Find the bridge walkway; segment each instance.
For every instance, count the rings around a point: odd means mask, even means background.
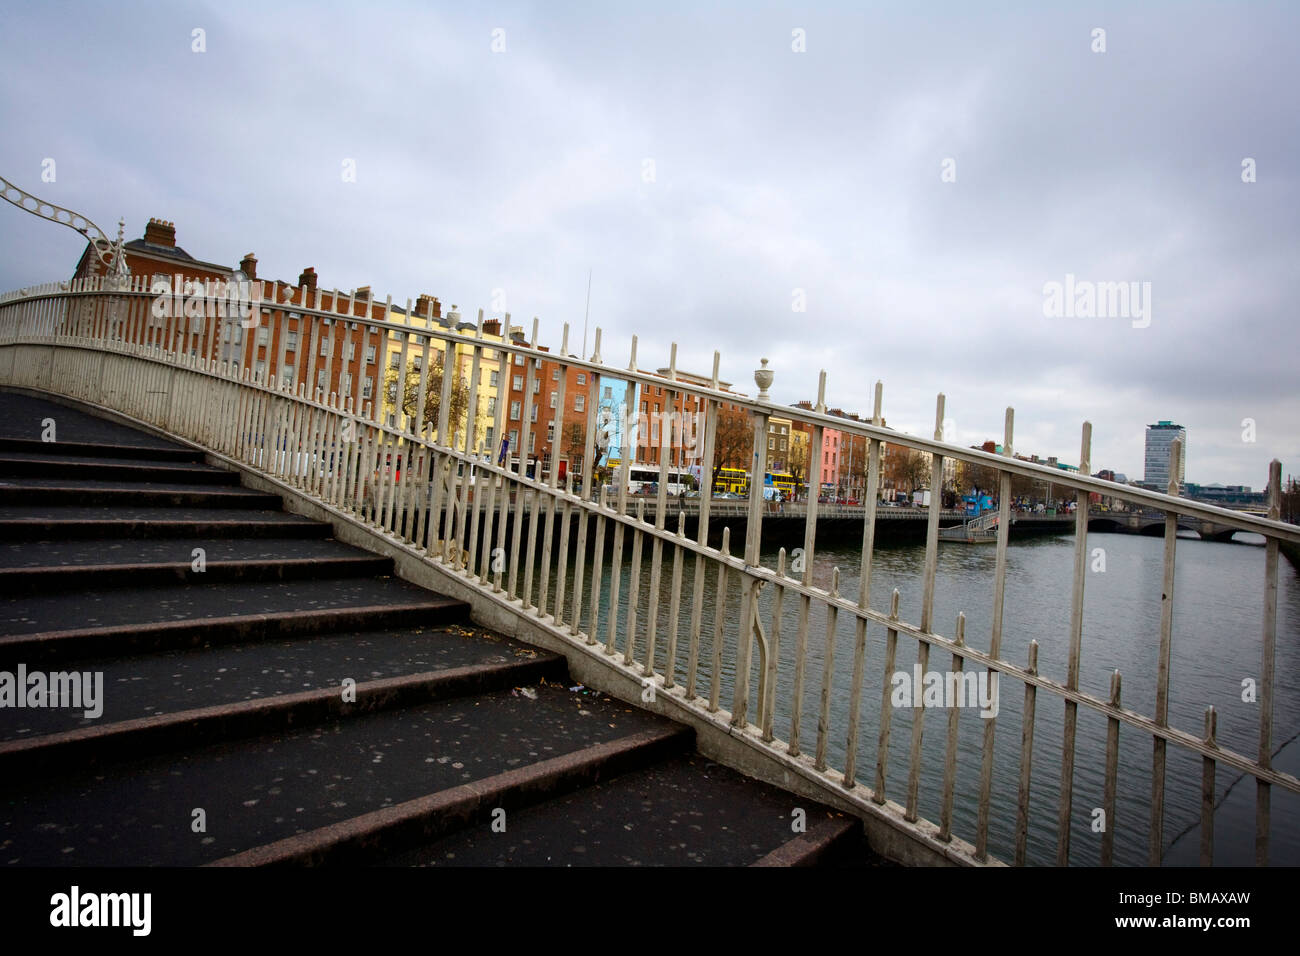
[[[330,525],[284,512],[279,496],[242,488],[238,474],[206,463],[204,453],[43,399],[0,390],[0,680],[58,673],[90,675],[80,707],[0,706],[0,775],[6,783],[0,818],[0,863],[11,866],[353,864],[378,865],[631,865],[876,864],[858,820],[746,777],[697,754],[691,729],[573,683],[563,658],[474,625],[466,605],[394,577],[392,561],[332,539]],[[806,812],[806,833],[793,832],[794,808]]]

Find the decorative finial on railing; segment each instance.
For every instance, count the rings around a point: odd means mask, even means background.
[[[636,371],[637,369],[636,358],[638,339],[637,335],[633,335],[631,341],[631,345],[630,360],[628,368],[629,371]]]
[[[770,401],[768,390],[774,379],[774,371],[767,368],[769,360],[766,358],[761,358],[760,362],[762,367],[754,372],[754,379],[759,389],[758,399],[761,401]]]
[[[589,360],[594,364],[603,364],[600,351],[601,347],[601,341],[602,331],[598,325],[595,330],[594,350]]]
[[[826,414],[825,393],[826,389],[827,375],[826,371],[822,369],[819,374],[818,396],[815,409],[819,414]]]

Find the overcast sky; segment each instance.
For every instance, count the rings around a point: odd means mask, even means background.
[[[1016,407],[1016,450],[1078,462],[1081,422],[1093,422],[1093,464],[1141,478],[1144,425],[1166,418],[1188,427],[1188,479],[1263,487],[1271,457],[1300,475],[1298,141],[1300,5],[1259,3],[785,4],[547,3],[312,5],[220,3],[43,4],[7,10],[0,38],[0,173],[33,193],[139,238],[150,216],[175,221],[179,244],[196,257],[232,265],[254,251],[261,276],[293,280],[310,264],[326,288],[368,286],[400,303],[426,291],[471,317],[478,308],[541,321],[542,341],[557,348],[565,321],[580,344],[589,268],[591,325],[604,327],[604,360],[625,368],[634,333],[642,368],[666,365],[671,341],[679,342],[679,367],[706,373],[720,349],[723,377],[752,394],[760,357],[770,358],[778,402],[815,398],[818,368],[829,372],[828,403],[870,414],[873,381],[881,379],[889,425],[929,435],[940,390],[957,442],[1001,441],[1004,407]],[[69,276],[85,244],[76,234],[0,203],[0,290]],[[1045,315],[1045,284],[1150,282],[1146,317]]]

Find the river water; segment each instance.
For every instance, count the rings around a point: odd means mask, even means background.
[[[1243,690],[1243,681],[1260,680],[1265,550],[1259,537],[1219,544],[1179,535],[1177,551],[1170,685],[1170,724],[1199,737],[1203,732],[1205,707],[1215,706],[1220,744],[1252,757],[1258,750],[1260,705]],[[1123,674],[1122,705],[1148,716],[1154,715],[1164,541],[1157,537],[1094,533],[1089,535],[1080,688],[1105,699],[1113,669]],[[1024,667],[1031,639],[1039,642],[1039,673],[1064,683],[1068,653],[1073,535],[1014,540],[1008,553],[1002,658]],[[958,612],[966,614],[966,643],[988,649],[996,549],[990,545],[940,544],[934,608],[934,631],[952,637]],[[1280,557],[1273,736],[1276,769],[1300,774],[1300,575]],[[1027,863],[1055,863],[1064,704],[1049,692],[1039,691],[1036,710]],[[1117,813],[1105,824],[1115,829],[1115,863],[1135,865],[1147,863],[1153,742],[1147,734],[1121,725]],[[994,752],[990,852],[1005,861],[1013,858],[1024,691],[1018,680],[1001,681]],[[1076,741],[1070,860],[1078,866],[1098,863],[1101,841],[1095,809],[1103,805],[1106,719],[1080,707]],[[1163,855],[1166,865],[1198,863],[1202,759],[1172,745],[1168,748]],[[1222,764],[1216,774],[1215,863],[1249,865],[1254,860],[1255,782]],[[877,546],[872,571],[871,606],[887,611],[892,589],[900,590],[900,618],[920,621],[924,546]],[[862,784],[873,785],[882,695],[886,629],[869,625],[855,776]],[[953,830],[958,837],[974,840],[984,720],[974,708],[961,710]],[[855,616],[841,613],[836,626],[828,762],[835,768],[845,767]],[[810,606],[800,742],[803,753],[814,751],[826,640],[826,616],[819,601]],[[925,710],[918,813],[939,822],[948,710]],[[794,649],[801,598],[787,593],[780,626],[775,734],[788,741],[793,707]],[[1300,797],[1273,788],[1270,858],[1274,864],[1300,864]],[[886,791],[891,800],[906,803],[913,710],[893,708]],[[828,588],[833,568],[839,568],[841,594],[857,598],[861,557],[857,549],[821,550],[813,559],[814,584]],[[740,590],[734,573],[729,580],[720,705],[730,708]],[[716,573],[707,570],[700,645],[699,693],[708,694]],[[676,678],[684,682],[695,559],[684,558]],[[657,670],[665,670],[671,554],[666,548],[658,604]],[[650,549],[643,553],[638,600],[638,657],[643,657],[650,596]],[[900,635],[894,672],[911,674],[918,655],[915,641]],[[608,553],[602,571],[600,640],[606,637],[611,569]],[[631,579],[630,545],[622,562],[619,604],[626,615]],[[772,635],[773,588],[767,587],[760,601],[765,629]],[[952,670],[947,652],[932,651],[928,670]],[[775,567],[775,556],[764,551],[763,564]],[[1104,571],[1094,554],[1104,549]],[[750,691],[758,687],[756,663]]]

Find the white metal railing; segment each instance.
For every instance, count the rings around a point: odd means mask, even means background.
[[[1268,519],[1089,477],[1090,425],[1084,423],[1078,475],[1013,458],[1013,410],[1007,409],[1002,455],[942,443],[945,398],[939,395],[933,440],[883,428],[879,382],[871,422],[859,422],[738,395],[718,386],[718,355],[706,386],[678,379],[674,344],[666,378],[637,368],[635,337],[626,370],[600,361],[600,329],[591,359],[570,356],[567,324],[558,353],[538,350],[536,319],[529,343],[485,337],[482,315],[473,334],[393,322],[391,299],[378,319],[365,299],[302,289],[253,311],[267,344],[219,317],[224,300],[203,298],[207,319],[152,314],[156,299],[140,276],[123,285],[95,279],[51,284],[0,295],[0,382],[58,393],[120,411],[238,460],[410,547],[444,572],[611,656],[700,714],[721,715],[750,742],[804,762],[823,784],[886,812],[894,709],[887,693],[901,638],[914,644],[922,667],[933,650],[951,655],[955,672],[972,667],[1021,685],[1019,772],[1014,803],[993,804],[993,759],[998,718],[985,719],[978,734],[961,730],[960,708],[948,707],[937,825],[919,817],[925,706],[912,705],[903,820],[973,861],[989,860],[990,819],[1015,817],[1012,861],[1025,863],[1034,789],[1036,697],[1041,691],[1064,706],[1055,814],[1058,863],[1069,864],[1079,710],[1105,721],[1105,809],[1108,820],[1141,811],[1118,806],[1120,732],[1151,741],[1148,861],[1158,865],[1163,854],[1167,746],[1202,759],[1201,860],[1212,863],[1215,768],[1222,765],[1254,778],[1257,787],[1256,860],[1268,862],[1271,789],[1300,795],[1300,779],[1272,768],[1279,541],[1300,542],[1300,528],[1280,522],[1280,463],[1272,462]],[[657,496],[628,499],[626,454],[616,492],[593,490],[590,467],[576,489],[552,468],[532,479],[473,444],[480,391],[473,387],[458,422],[451,419],[453,376],[445,373],[432,422],[398,409],[394,425],[362,395],[367,345],[376,346],[375,395],[394,351],[401,383],[422,349],[416,409],[425,409],[430,379],[429,346],[464,352],[474,384],[493,369],[504,392],[517,355],[527,359],[519,448],[528,448],[532,415],[538,358],[559,363],[557,410],[565,409],[569,368],[587,373],[583,462],[593,462],[602,377],[662,387],[672,408],[684,397],[702,402],[704,422],[700,464],[710,473],[720,406],[740,405],[752,418],[752,474],[766,471],[766,427],[772,414],[809,426],[814,450],[828,427],[867,439],[868,489],[862,507],[823,506],[810,496],[799,562],[780,550],[772,567],[763,565],[762,524],[770,509],[753,481],[750,499],[734,509],[705,496],[691,501],[697,534],[684,535],[684,508],[670,508],[663,454]],[[1180,514],[1266,537],[1264,606],[1241,610],[1261,616],[1258,747],[1253,753],[1221,744],[1211,707],[1202,733],[1170,725],[1170,677],[1177,520]],[[926,546],[919,620],[902,619],[897,588],[887,609],[869,601],[883,443],[928,454],[932,488],[940,488],[945,458],[993,468],[1000,484],[991,625],[986,646],[966,644],[964,616],[947,637],[934,621],[940,495],[925,510]],[[1080,687],[1089,499],[1092,492],[1166,515],[1156,689],[1150,715],[1121,704],[1118,670],[1105,697]],[[1023,666],[1004,658],[1001,648],[1013,475],[1071,490],[1077,503],[1065,674],[1040,674],[1036,639]],[[813,576],[819,516],[861,518],[862,530],[857,594],[839,593],[839,568],[820,581]],[[884,637],[873,771],[859,780],[860,753],[871,749],[861,727],[869,628]],[[959,745],[979,766],[966,833],[953,832]],[[725,511],[745,516],[745,542],[734,555],[728,529],[718,549],[710,545],[710,521]],[[350,395],[305,388],[344,369]],[[848,712],[833,719],[833,689],[847,681]],[[1113,862],[1114,826],[1102,835],[1100,862]],[[506,401],[498,395],[493,434],[504,435]],[[807,695],[808,668],[821,663],[819,694]],[[841,769],[830,766],[831,740],[844,741]],[[848,656],[835,654],[845,628]],[[824,409],[825,373],[816,407]],[[810,707],[816,728],[802,724]]]

